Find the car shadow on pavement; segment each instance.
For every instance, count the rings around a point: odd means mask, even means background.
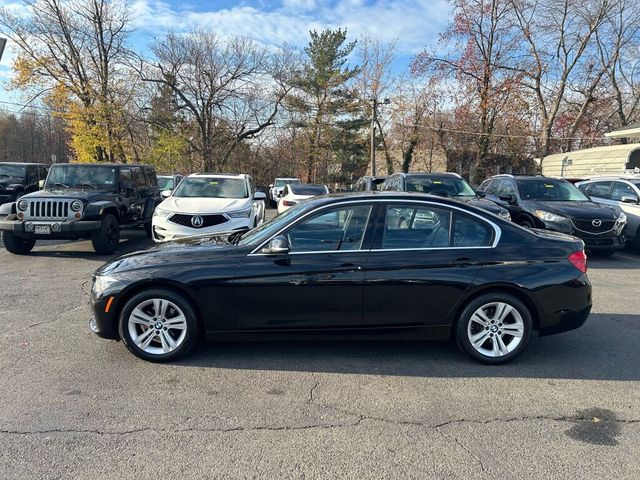
[[[526,351],[511,363],[500,366],[490,366],[479,364],[458,350],[452,342],[386,341],[286,341],[264,342],[203,342],[186,358],[176,363],[186,367],[207,367],[211,368],[317,372],[332,373],[434,377],[501,377],[612,380],[640,381],[640,350],[637,343],[640,338],[640,315],[593,314],[582,328],[562,334],[545,337],[533,337]]]
[[[153,241],[147,237],[144,232],[132,232],[125,235],[123,234],[117,250],[113,255],[99,255],[94,252],[90,241],[84,240],[65,242],[49,242],[41,244],[36,243],[36,249],[31,252],[30,256],[41,257],[74,258],[80,259],[83,258],[108,261],[107,260],[129,253],[146,249],[154,245]]]

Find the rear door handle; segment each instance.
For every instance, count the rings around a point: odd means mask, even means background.
[[[463,266],[472,266],[479,265],[479,261],[464,257],[462,257],[450,262],[450,265]]]

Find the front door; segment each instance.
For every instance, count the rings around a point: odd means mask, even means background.
[[[289,253],[273,255],[256,252],[247,256],[239,266],[235,275],[233,292],[237,327],[241,329],[303,329],[360,327],[362,320],[362,300],[364,272],[368,254],[367,240],[368,224],[372,208],[370,204],[360,204],[342,207],[335,207],[310,215],[281,233],[288,239]]]
[[[364,291],[363,322],[365,326],[386,326],[393,327],[426,325],[433,326],[445,324],[448,315],[480,271],[483,256],[481,249],[490,249],[497,234],[491,224],[473,215],[451,208],[418,202],[411,203],[386,204],[380,211],[380,218],[366,269]]]

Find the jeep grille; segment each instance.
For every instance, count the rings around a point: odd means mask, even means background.
[[[35,199],[33,200],[28,200],[29,204],[27,209],[25,212],[25,220],[61,220],[65,221],[73,218],[73,214],[69,207],[71,200],[55,200]]]

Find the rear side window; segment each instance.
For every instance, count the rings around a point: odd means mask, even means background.
[[[134,187],[139,188],[143,188],[146,186],[143,169],[140,167],[135,167],[132,169],[133,173],[133,179]]]
[[[489,224],[473,216],[456,211],[455,216],[453,232],[453,247],[475,247],[490,246],[493,240],[494,230]]]
[[[130,186],[132,183],[132,176],[131,169],[127,168],[125,168],[120,170],[120,177],[121,183],[128,183]]]
[[[448,210],[429,206],[397,205],[387,205],[386,210],[384,228],[379,248],[386,249],[440,248],[449,246],[452,213]]]
[[[497,191],[497,195],[502,196],[511,196],[515,195],[515,190],[511,182],[507,180],[503,180],[505,181],[502,181],[498,190]]]
[[[150,168],[146,168],[148,169],[145,169],[146,178],[146,182],[148,186],[150,186],[154,187],[158,186],[157,179],[157,177],[154,170]]]

